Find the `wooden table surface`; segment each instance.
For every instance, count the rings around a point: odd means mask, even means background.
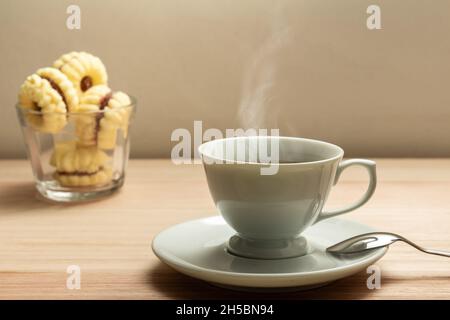
[[[394,245],[378,263],[382,276],[380,289],[369,290],[366,285],[368,274],[363,272],[312,291],[277,294],[243,293],[220,289],[178,273],[160,262],[153,254],[150,247],[151,240],[157,233],[174,224],[197,218],[217,214],[209,194],[202,167],[198,165],[174,165],[168,160],[130,160],[126,183],[121,192],[107,199],[89,203],[66,205],[44,201],[36,196],[28,162],[21,160],[0,160],[0,299],[63,299],[72,298],[95,299],[199,299],[222,298],[240,299],[253,298],[314,299],[450,299],[450,259],[423,254],[401,243]],[[417,159],[378,159],[379,185],[369,204],[346,216],[381,230],[399,233],[426,247],[450,250],[450,159],[421,160]],[[363,171],[353,167],[344,173],[339,185],[333,189],[329,202],[329,207],[350,203],[362,193],[367,179]],[[81,269],[81,290],[66,289],[67,270],[68,265],[79,265]]]

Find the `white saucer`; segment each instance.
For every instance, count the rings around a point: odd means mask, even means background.
[[[372,228],[352,221],[334,218],[323,221],[309,228],[302,235],[306,237],[311,249],[307,255],[295,258],[272,260],[251,259],[239,257],[231,254],[226,250],[226,242],[235,233],[219,215],[176,225],[165,230],[155,237],[152,244],[153,251],[161,260],[183,274],[222,286],[236,288],[245,290],[278,288],[305,289],[321,286],[333,281],[355,274],[365,269],[383,256],[388,248],[381,248],[368,252],[342,256],[338,256],[325,252],[326,247],[358,234],[374,231]]]

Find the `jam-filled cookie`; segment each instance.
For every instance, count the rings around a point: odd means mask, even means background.
[[[81,187],[86,186],[104,185],[111,181],[112,177],[112,171],[108,163],[110,159],[104,152],[94,147],[81,147],[73,142],[62,142],[56,144],[51,158],[50,163],[56,170],[53,177],[63,186]]]
[[[108,79],[106,69],[101,60],[97,57],[85,52],[71,52],[61,56],[59,59],[54,62],[53,66],[63,72],[73,83],[78,93],[81,94],[90,88],[97,85],[106,85]]]
[[[56,90],[61,97],[66,107],[66,112],[76,112],[79,102],[78,94],[73,84],[66,75],[57,69],[48,67],[37,70],[36,74],[42,78],[48,81],[53,89]]]
[[[28,111],[26,114],[26,121],[39,131],[50,133],[57,133],[67,124],[66,113],[75,109],[78,105],[78,96],[72,84],[64,74],[57,69],[49,68],[38,69],[37,73],[28,77],[20,88],[19,97],[19,106]]]
[[[112,92],[106,85],[96,86],[91,88],[82,95],[78,109],[80,113],[77,120],[76,130],[80,145],[89,146],[96,146],[102,149],[112,149],[116,146],[117,130],[121,129],[125,138],[127,136],[129,120],[131,113],[131,101],[128,95],[122,92]]]

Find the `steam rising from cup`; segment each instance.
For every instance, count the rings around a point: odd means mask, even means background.
[[[241,126],[246,129],[271,130],[271,135],[275,132],[279,136],[278,121],[279,106],[270,106],[273,97],[272,90],[275,84],[278,54],[289,40],[289,28],[285,25],[285,20],[281,13],[281,10],[277,10],[275,17],[272,23],[270,33],[266,39],[253,55],[251,62],[244,71],[241,99],[238,111],[238,118]],[[259,154],[259,158],[270,165],[266,168],[261,168],[261,175],[272,175],[277,173],[279,168],[279,147],[277,139],[270,139],[266,140],[261,140],[259,144],[250,146],[250,153]],[[270,150],[270,154],[264,159],[261,154]]]
[[[241,99],[238,111],[238,119],[242,127],[246,129],[252,128],[256,129],[265,128],[277,128],[278,120],[277,122],[279,107],[269,106],[273,96],[271,91],[275,84],[276,73],[277,69],[277,55],[289,40],[289,29],[285,24],[284,19],[279,12],[273,21],[270,34],[254,54],[251,62],[244,71]]]

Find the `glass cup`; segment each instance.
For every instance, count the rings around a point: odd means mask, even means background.
[[[130,145],[129,128],[136,109],[136,100],[131,97],[131,104],[114,109],[106,108],[95,112],[77,113],[44,113],[37,108],[33,110],[23,108],[19,105],[15,106],[25,141],[28,157],[30,159],[37,189],[41,195],[48,199],[64,202],[71,202],[95,199],[109,195],[120,189],[124,182],[126,167],[129,156]]]

